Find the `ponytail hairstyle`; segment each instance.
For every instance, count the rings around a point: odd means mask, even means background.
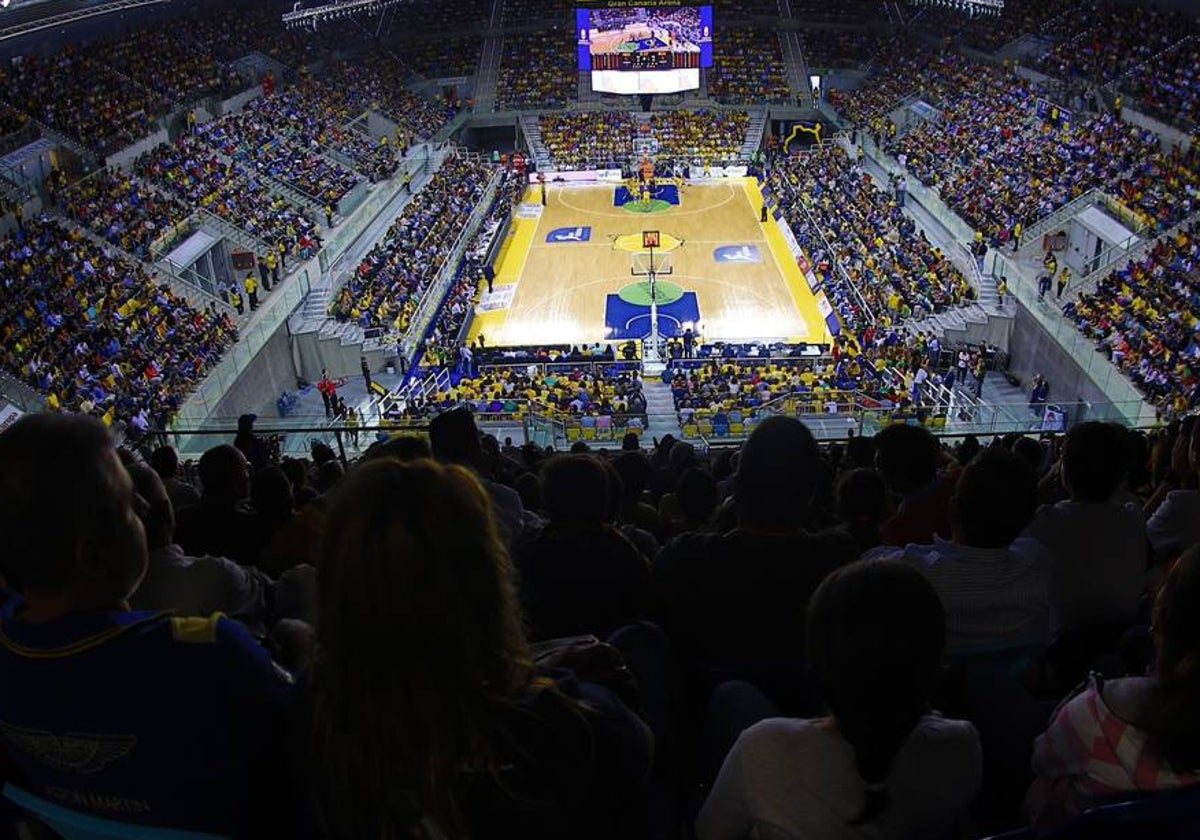
[[[844,738],[853,746],[858,772],[867,788],[866,807],[853,823],[862,824],[875,820],[887,807],[886,783],[896,755],[922,716],[930,712],[930,699],[942,662],[945,637],[945,618],[941,601],[931,584],[916,570],[893,561],[873,560],[854,563],[830,574],[817,589],[809,606],[807,622],[807,655],[828,708]]]
[[[1200,770],[1200,705],[1200,543],[1186,551],[1167,576],[1157,597],[1154,613],[1154,635],[1157,657],[1155,669],[1157,684],[1151,696],[1146,718],[1150,743],[1162,760],[1177,773],[1189,773]]]

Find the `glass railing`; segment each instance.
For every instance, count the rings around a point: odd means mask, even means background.
[[[1122,407],[1122,415],[1128,422],[1136,424],[1153,422],[1156,410],[1147,403],[1134,385],[1109,359],[1094,340],[1083,335],[1070,320],[1065,318],[1056,299],[1039,300],[1032,281],[1010,280],[1009,290],[1054,338],[1112,403]],[[940,199],[936,191],[923,186],[914,178],[910,178],[909,195],[961,242],[974,241],[974,231]],[[1051,215],[1077,211],[1087,204],[1109,204],[1110,199],[1101,192],[1093,191]],[[897,166],[868,139],[864,142],[864,152],[882,166]],[[992,252],[1007,268],[992,272],[1014,278],[1021,277],[1017,267],[999,252]]]
[[[734,445],[744,441],[758,423],[771,416],[790,416],[808,424],[821,441],[847,440],[852,434],[870,436],[894,424],[922,425],[939,437],[992,436],[1011,434],[1034,435],[1062,432],[1083,421],[1108,421],[1131,428],[1150,429],[1156,425],[1155,419],[1129,420],[1143,401],[1132,404],[1071,402],[1034,405],[1024,402],[997,404],[980,403],[957,391],[947,402],[925,404],[921,409],[882,407],[878,402],[851,391],[786,395],[759,409],[745,410],[739,423],[713,427],[712,414],[695,416],[682,426],[686,439],[703,446]],[[253,429],[281,456],[308,456],[314,444],[325,444],[347,460],[361,455],[374,441],[398,435],[427,435],[429,418],[404,419],[392,422],[369,416],[358,426],[319,415],[291,415],[286,418],[260,418]],[[541,447],[563,448],[578,439],[614,444],[622,440],[624,429],[594,436],[567,435],[568,416],[532,411],[519,416],[493,417],[477,415],[483,432],[503,426],[505,434],[522,427],[525,441]],[[237,417],[211,417],[200,423],[177,421],[165,435],[151,435],[147,442],[151,447],[167,440],[186,458],[195,458],[212,447],[233,442],[237,432]]]
[[[311,290],[310,272],[306,269],[292,282],[286,282],[277,293],[273,292],[262,318],[241,331],[239,339],[180,409],[171,427],[185,429],[196,429],[209,422],[220,401],[266,344]]]
[[[430,156],[428,144],[423,144],[403,160],[394,178],[371,191],[358,207],[353,218],[346,221],[330,234],[324,244],[320,265],[323,274],[334,268],[336,273],[336,263],[373,224],[382,210],[404,189],[403,182],[404,172],[410,173],[413,181],[417,180],[420,169],[425,166]]]
[[[1155,409],[1147,403],[1129,378],[1114,364],[1096,341],[1080,332],[1075,323],[1063,315],[1060,301],[1048,295],[1040,300],[1034,281],[1030,280],[1010,280],[1008,287],[1009,291],[1082,369],[1086,376],[1109,397],[1113,404],[1121,406],[1124,419],[1133,424],[1151,423],[1155,416]],[[994,252],[997,261],[1007,267],[997,271],[1012,278],[1020,277],[1016,267],[1002,254]]]

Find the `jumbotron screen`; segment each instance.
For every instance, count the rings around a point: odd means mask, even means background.
[[[576,27],[580,71],[592,73],[592,87],[598,91],[621,94],[662,94],[697,89],[700,85],[700,70],[713,65],[713,12],[711,6],[686,5],[680,0],[640,0],[636,4],[613,0],[587,0],[577,9]]]

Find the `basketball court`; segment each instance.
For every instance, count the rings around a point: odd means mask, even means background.
[[[574,344],[640,337],[649,334],[649,284],[646,273],[655,270],[661,332],[670,336],[692,327],[710,341],[768,338],[792,341],[829,342],[830,335],[815,298],[774,221],[760,223],[762,197],[754,178],[734,179],[713,184],[660,187],[650,202],[634,199],[623,184],[547,187],[547,207],[541,208],[539,187],[531,188],[515,214],[512,229],[498,259],[493,293],[483,295],[470,336],[472,341],[482,332],[488,345]],[[652,256],[643,246],[643,231],[659,231],[660,246]]]

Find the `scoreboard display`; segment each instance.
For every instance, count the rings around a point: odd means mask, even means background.
[[[625,94],[644,93],[668,93],[699,88],[699,70],[713,65],[713,15],[711,6],[688,5],[680,0],[639,0],[635,3],[622,0],[583,0],[576,13],[576,31],[580,71],[593,73],[593,89],[600,91]]]

